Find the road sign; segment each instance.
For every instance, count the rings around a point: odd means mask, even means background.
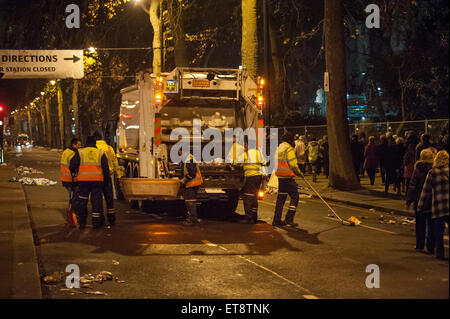
[[[2,79],[58,79],[71,78],[80,79],[84,77],[83,50],[0,50],[0,71],[3,75]]]

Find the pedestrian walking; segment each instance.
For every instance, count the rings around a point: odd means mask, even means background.
[[[388,142],[386,153],[385,162],[386,160],[385,166],[386,170],[385,195],[388,195],[389,187],[392,183],[394,186],[394,192],[396,192],[399,196],[401,191],[399,180],[399,171],[401,167],[403,161],[402,154],[402,150],[399,149],[403,146],[398,144],[397,144],[392,133],[388,132],[386,135]]]
[[[369,140],[369,141],[365,148],[364,155],[364,167],[367,172],[370,181],[370,185],[374,185],[376,169],[378,165],[377,148],[375,142],[375,137],[370,135]]]
[[[102,138],[102,134],[99,132],[95,132],[94,136],[96,140],[96,147],[102,151],[106,156],[108,160],[109,172],[110,178],[105,180],[103,183],[102,191],[106,204],[107,212],[107,216],[108,222],[110,226],[114,226],[116,218],[115,214],[114,203],[114,199],[113,182],[115,178],[120,179],[123,175],[123,173],[119,166],[117,158],[113,148],[109,145]]]
[[[379,160],[380,171],[382,182],[382,184],[385,184],[386,178],[386,174],[387,156],[388,140],[384,134],[380,136],[380,143],[377,147],[377,156]]]
[[[319,162],[319,144],[314,137],[308,144],[308,160],[311,165],[312,169],[312,173],[313,181],[315,184],[317,181],[317,175],[319,172],[320,163]]]
[[[439,151],[436,155],[433,161],[433,168],[428,173],[420,197],[417,210],[423,212],[426,207],[426,203],[431,200],[432,206],[432,211],[431,215],[433,228],[432,230],[435,248],[436,258],[443,260],[445,259],[444,244],[444,238],[445,224],[449,224],[449,154],[445,151]]]
[[[420,156],[421,151],[424,149],[435,146],[431,144],[431,138],[429,134],[423,133],[420,138],[420,142],[416,147],[416,152],[415,156],[416,160],[418,160]]]
[[[355,172],[359,182],[360,178],[361,177],[359,177],[361,164],[363,163],[364,157],[364,147],[362,143],[358,140],[358,135],[354,134],[351,139],[351,145],[352,159]]]
[[[92,208],[92,225],[95,229],[104,226],[104,221],[102,195],[103,182],[110,178],[108,162],[106,155],[101,150],[96,147],[96,141],[94,136],[89,136],[86,141],[86,147],[79,149],[79,152],[75,154],[70,162],[70,170],[72,174],[77,175],[78,186],[79,184],[76,209],[77,218],[80,229],[84,229],[86,225],[88,212],[87,206],[90,195]]]
[[[411,142],[408,146],[403,158],[403,175],[406,192],[408,191],[410,181],[413,174],[415,161],[415,145]]]
[[[320,151],[322,159],[323,168],[324,172],[324,175],[327,179],[329,176],[329,151],[328,138],[325,134],[325,136],[323,136],[322,142],[320,146]]]
[[[405,188],[404,173],[403,159],[406,152],[406,142],[404,138],[403,137],[399,137],[396,139],[396,143],[398,146],[397,150],[399,158],[400,166],[399,170],[396,171],[396,184],[394,185],[399,185],[400,192],[397,193],[401,196],[401,192],[405,193],[406,192]]]
[[[297,140],[295,142],[295,153],[297,158],[298,164],[300,169],[303,174],[305,173],[306,165],[306,147],[304,142],[302,136],[299,136]]]
[[[182,181],[182,192],[185,203],[187,210],[187,218],[185,222],[182,223],[186,226],[192,226],[198,223],[197,206],[197,194],[200,187],[203,183],[203,179],[197,162],[191,153],[183,154],[181,148],[178,153],[182,158],[180,165],[182,173],[181,177]]]
[[[283,226],[288,225],[294,227],[299,225],[293,221],[295,216],[299,199],[298,186],[294,179],[295,176],[301,176],[294,150],[295,143],[293,136],[288,133],[282,136],[281,141],[282,141],[277,150],[277,166],[276,175],[279,180],[279,187],[274,216],[272,224],[274,226]],[[282,212],[287,196],[290,196],[290,204],[284,221],[282,221]]]
[[[438,151],[443,150],[445,150],[448,154],[449,150],[449,134],[447,133],[443,133],[440,138],[439,142],[437,146]]]
[[[242,222],[256,224],[258,220],[258,193],[260,189],[262,181],[262,167],[267,164],[263,155],[257,147],[256,149],[256,141],[250,141],[250,148],[248,139],[246,138],[244,142],[244,149],[243,158],[240,158],[236,165],[242,165],[244,170],[245,182],[242,191],[246,218]]]
[[[407,190],[406,199],[406,206],[408,210],[412,203],[415,214],[415,220],[416,244],[415,249],[419,251],[423,250],[425,246],[425,237],[426,239],[426,245],[428,253],[433,253],[434,249],[434,246],[432,234],[431,213],[431,200],[424,204],[422,211],[418,212],[417,207],[425,180],[428,173],[431,169],[435,154],[430,148],[428,149],[422,150],[419,160],[414,164],[414,170]]]

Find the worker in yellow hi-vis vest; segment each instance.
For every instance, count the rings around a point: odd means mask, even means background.
[[[277,166],[276,175],[279,180],[278,194],[276,204],[275,212],[272,225],[275,226],[283,226],[287,225],[292,226],[298,226],[298,224],[293,222],[299,199],[298,186],[294,179],[295,176],[301,176],[301,173],[299,169],[297,160],[294,149],[295,145],[294,137],[290,134],[286,132],[281,139],[282,142],[277,149]],[[284,221],[281,220],[283,208],[288,195],[289,195],[291,199],[287,214]]]
[[[106,156],[108,160],[109,172],[110,178],[104,181],[102,189],[103,195],[105,199],[106,203],[107,211],[107,216],[108,222],[110,226],[114,226],[115,224],[114,194],[113,190],[113,186],[114,176],[119,179],[123,176],[123,173],[119,166],[117,158],[113,148],[109,145],[102,138],[102,134],[97,131],[93,134],[96,140],[96,148],[101,149]]]
[[[198,223],[197,208],[197,193],[200,187],[203,183],[203,179],[200,171],[199,166],[192,154],[183,154],[181,148],[178,152],[179,156],[182,156],[182,160],[180,163],[180,168],[182,169],[182,173],[181,177],[182,181],[182,190],[183,196],[187,210],[188,215],[186,220],[183,224],[187,226],[191,226]]]
[[[256,146],[256,140],[250,140],[250,147],[248,138],[246,137],[244,141],[244,151],[240,157],[232,164],[237,165],[242,165],[244,170],[245,182],[242,191],[246,218],[241,222],[246,223],[251,223],[256,224],[258,220],[258,194],[262,181],[263,166],[267,165],[266,161],[262,153]]]
[[[70,170],[72,174],[77,175],[78,184],[79,188],[78,192],[76,209],[78,224],[81,230],[85,228],[87,219],[87,207],[89,195],[91,199],[92,209],[92,225],[95,229],[104,226],[104,221],[102,195],[102,190],[103,182],[110,178],[107,158],[102,151],[96,147],[96,141],[93,136],[89,136],[86,141],[86,147],[82,148],[73,157],[70,162]]]

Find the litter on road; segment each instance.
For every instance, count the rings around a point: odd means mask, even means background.
[[[10,179],[9,182],[19,182],[25,185],[47,186],[52,186],[57,184],[57,182],[44,178],[36,178],[24,177],[20,178],[14,177]]]
[[[33,168],[24,166],[20,166],[16,169],[19,175],[32,174],[44,174],[43,172]]]

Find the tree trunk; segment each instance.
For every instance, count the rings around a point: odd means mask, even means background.
[[[40,133],[40,145],[45,145],[47,140],[46,131],[45,112],[45,101],[43,97],[40,102],[39,112],[41,120]]]
[[[33,137],[33,129],[31,113],[31,109],[28,109],[27,114],[27,126],[28,132],[27,132],[29,136],[30,144]]]
[[[153,39],[153,73],[158,76],[161,72],[162,46],[161,40],[162,34],[162,28],[161,19],[159,18],[159,14],[160,0],[151,0],[149,12],[150,21],[152,25],[154,34]]]
[[[185,36],[184,27],[184,23],[183,8],[178,0],[171,0],[168,2],[169,24],[171,29],[174,36],[174,44],[175,66],[178,67],[184,67],[188,66],[188,61]]]
[[[53,147],[52,130],[52,124],[50,108],[50,97],[46,97],[48,98],[45,98],[45,102],[46,122],[46,135],[47,139],[46,140],[48,147]]]
[[[61,87],[61,82],[59,79],[57,82],[57,99],[58,109],[59,129],[59,143],[58,145],[60,148],[64,148],[64,135],[65,137],[64,130],[65,130],[64,123],[63,102],[63,95]]]
[[[257,28],[256,0],[242,0],[242,42],[241,46],[242,56],[242,66],[246,68],[250,77],[255,81],[257,76],[258,70],[258,61],[257,57],[258,51]]]
[[[270,104],[278,109],[271,108],[271,113],[275,112],[279,114],[284,114],[284,104],[279,102],[283,100],[284,82],[285,84],[284,74],[282,70],[282,65],[281,60],[279,55],[278,44],[275,30],[274,30],[273,26],[269,21],[269,27],[270,49],[270,58],[272,62],[273,70],[273,80],[268,82],[272,84],[270,90]]]
[[[75,136],[80,139],[79,121],[79,117],[78,98],[79,84],[79,80],[75,79],[73,81],[72,101],[73,114],[75,126]]]
[[[343,6],[341,0],[325,0],[325,6],[324,29],[325,34],[326,54],[326,67],[329,77],[330,90],[327,96],[327,126],[329,142],[330,171],[329,180],[329,187],[345,190],[358,189],[359,185],[355,171],[353,167],[347,116],[346,83],[345,46],[343,24]]]

